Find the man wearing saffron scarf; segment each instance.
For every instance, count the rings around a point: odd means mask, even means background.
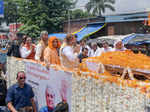
[[[20,48],[21,56],[22,58],[29,59],[33,59],[34,61],[35,53],[35,46],[36,45],[32,44],[32,40],[31,37],[27,37],[25,44],[25,45]]]
[[[37,45],[36,48],[35,60],[40,61],[44,61],[44,54],[43,56],[44,52],[44,51],[48,44],[48,32],[46,31],[42,31],[40,35],[41,40],[40,41]]]
[[[44,51],[44,62],[46,63],[47,67],[51,64],[60,65],[60,60],[58,54],[58,50],[60,47],[60,41],[55,37],[50,37],[48,41],[48,46]]]

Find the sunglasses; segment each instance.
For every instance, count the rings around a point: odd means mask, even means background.
[[[26,79],[26,77],[19,77],[19,79]]]

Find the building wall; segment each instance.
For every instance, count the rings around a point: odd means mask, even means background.
[[[86,18],[88,19],[84,19],[74,20],[70,21],[70,24],[68,21],[64,22],[63,27],[63,32],[68,33],[68,32],[71,33],[78,31],[89,23],[98,22],[104,22],[104,18],[88,18],[90,19]]]
[[[95,37],[96,35],[96,37],[108,35],[123,35],[132,33],[136,33],[138,32],[142,33],[144,32],[140,31],[143,25],[143,21],[134,21],[130,22],[122,22],[106,23],[106,24],[105,28],[104,28],[95,34],[94,35],[94,36],[92,34],[92,37]],[[85,24],[97,22],[103,21],[97,18],[96,20],[96,18],[94,19],[89,20],[85,20],[71,21],[69,26],[67,21],[66,23],[65,21],[64,26],[64,31],[65,33],[69,32],[71,33],[75,32],[79,30],[83,27],[87,25]]]
[[[142,21],[138,21],[136,22],[127,22],[113,23],[108,23],[107,25],[107,29],[106,32],[107,30],[107,35],[123,35],[133,33],[139,32],[140,28],[143,26]]]

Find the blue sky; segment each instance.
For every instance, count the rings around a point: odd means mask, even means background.
[[[115,10],[117,11],[113,12],[109,10],[106,11],[105,15],[114,14],[126,13],[133,12],[139,12],[143,11],[148,10],[150,11],[150,0],[116,0],[116,4],[115,2],[114,7],[117,9]],[[83,9],[85,5],[88,1],[89,0],[78,0],[77,7],[78,8],[79,8]]]

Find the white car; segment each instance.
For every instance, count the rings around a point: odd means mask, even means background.
[[[129,34],[127,35],[116,35],[106,36],[102,36],[95,39],[91,39],[87,41],[89,42],[86,43],[90,43],[95,42],[99,44],[102,44],[104,40],[105,41],[108,42],[109,45],[114,45],[115,42],[119,40],[121,40],[133,34]]]

